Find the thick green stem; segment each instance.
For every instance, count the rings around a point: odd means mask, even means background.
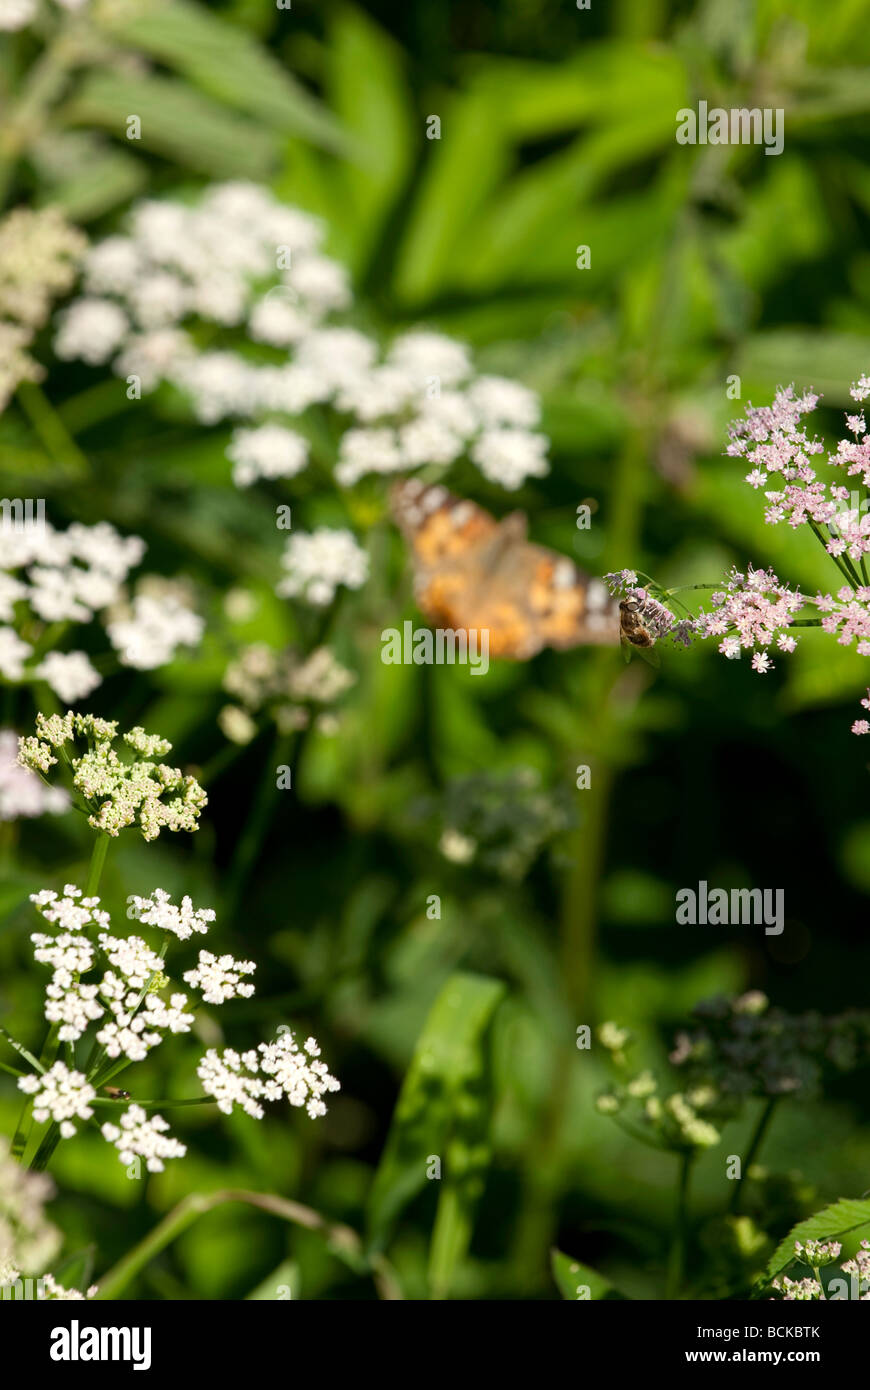
[[[687,1207],[692,1164],[695,1156],[693,1152],[686,1152],[681,1155],[674,1224],[668,1262],[666,1289],[666,1298],[672,1300],[678,1297],[683,1281],[685,1269],[687,1226]]]
[[[84,893],[85,898],[95,896],[99,885],[110,841],[110,837],[104,833],[100,832],[95,843],[89,867]]]

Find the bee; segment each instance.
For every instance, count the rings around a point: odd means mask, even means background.
[[[630,660],[633,652],[637,652],[647,663],[655,667],[660,665],[659,653],[653,650],[663,630],[660,613],[665,611],[642,590],[637,589],[630,592],[619,604],[619,619],[620,641],[626,663]]]
[[[619,605],[620,633],[623,640],[635,647],[645,649],[652,648],[656,642],[656,637],[645,619],[642,606],[637,598],[628,598],[621,601]]]
[[[105,1086],[103,1089],[106,1096],[111,1099],[120,1100],[128,1100],[132,1098],[128,1091],[112,1086]]]

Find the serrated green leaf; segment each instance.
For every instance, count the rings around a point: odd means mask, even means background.
[[[841,1238],[870,1225],[870,1200],[841,1199],[795,1226],[777,1247],[769,1262],[762,1282],[767,1285],[795,1261],[795,1241],[804,1243],[809,1240],[823,1241]]]

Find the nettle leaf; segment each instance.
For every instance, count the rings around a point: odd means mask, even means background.
[[[795,1260],[795,1242],[800,1241],[804,1243],[809,1240],[823,1241],[840,1238],[870,1226],[870,1199],[841,1199],[794,1227],[776,1249],[767,1266],[761,1285],[767,1285],[789,1267]]]
[[[626,1300],[626,1295],[622,1294],[609,1280],[590,1267],[555,1249],[551,1253],[551,1262],[553,1275],[563,1299],[573,1301]]]
[[[387,1142],[371,1190],[368,1208],[369,1243],[374,1250],[382,1249],[401,1210],[424,1188],[432,1158],[440,1160],[439,1198],[430,1253],[430,1282],[434,1296],[446,1296],[455,1268],[470,1243],[474,1213],[488,1163],[491,1101],[491,1063],[488,1044],[489,1027],[506,987],[499,981],[459,972],[448,979],[435,1000],[419,1038],[397,1104]]]

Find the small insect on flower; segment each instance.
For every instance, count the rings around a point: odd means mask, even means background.
[[[671,630],[676,620],[671,612],[645,589],[636,587],[629,590],[619,604],[620,638],[626,662],[630,660],[632,650],[636,650],[646,661],[655,666],[659,665],[659,654],[653,651],[657,641]]]
[[[106,1097],[116,1100],[131,1100],[131,1095],[128,1091],[112,1086],[105,1086],[103,1089]]]
[[[623,640],[633,646],[646,649],[654,646],[656,638],[644,617],[642,606],[637,598],[632,597],[622,600],[619,605],[620,621],[620,633]]]

